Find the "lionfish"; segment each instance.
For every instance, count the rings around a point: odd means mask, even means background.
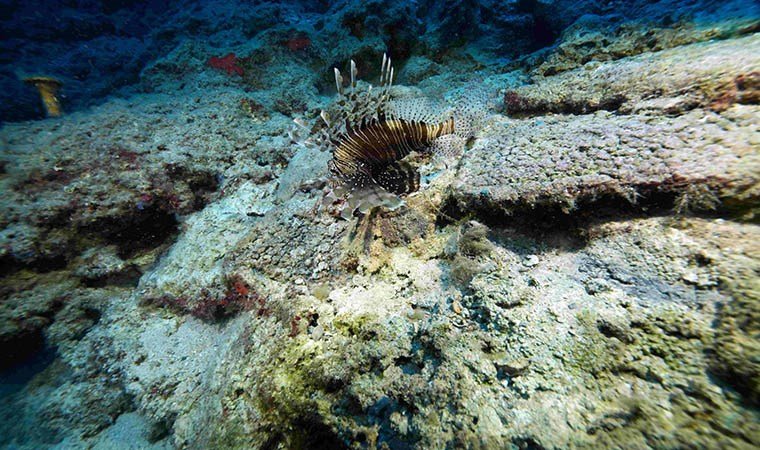
[[[412,153],[433,154],[445,157],[460,152],[468,139],[472,137],[477,108],[466,106],[446,111],[421,98],[391,98],[390,94],[394,73],[390,58],[383,54],[379,89],[368,88],[362,89],[357,86],[357,68],[354,60],[350,61],[350,84],[344,88],[344,79],[338,68],[334,69],[336,87],[339,95],[337,102],[327,111],[321,111],[322,126],[306,143],[333,152],[329,164],[331,192],[325,197],[325,204],[344,203],[341,218],[348,219],[357,213],[366,215],[372,208],[382,206],[392,210],[403,204],[403,197],[420,189],[420,173],[406,158]]]

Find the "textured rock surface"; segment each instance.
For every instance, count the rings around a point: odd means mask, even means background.
[[[709,11],[700,11],[695,15],[671,16],[663,9],[663,15],[652,20],[635,21],[629,22],[622,19],[620,15],[613,13],[602,16],[591,14],[582,16],[562,33],[556,48],[542,59],[538,58],[539,65],[533,69],[534,74],[551,75],[577,68],[590,61],[610,61],[647,52],[658,51],[693,43],[719,39],[726,39],[757,31],[757,16],[760,11],[755,10],[754,17],[750,10],[759,6],[738,2],[723,2]],[[635,3],[629,2],[630,6],[635,7]]]
[[[760,445],[758,315],[760,232],[756,222],[759,166],[756,14],[736,11],[737,2],[586,2],[541,0],[534,2],[264,2],[252,8],[224,2],[184,3],[154,35],[166,51],[143,70],[139,80],[146,93],[53,120],[7,125],[0,132],[0,226],[0,365],[16,365],[0,374],[0,447],[11,449],[70,448],[392,448],[624,448],[756,448]],[[322,205],[327,156],[304,148],[291,140],[292,117],[314,122],[331,99],[329,69],[356,54],[364,77],[372,78],[376,58],[390,46],[398,50],[401,79],[420,81],[419,90],[397,87],[393,94],[451,98],[475,88],[507,93],[506,114],[494,112],[459,161],[421,166],[423,188],[398,208],[342,222]],[[482,55],[522,53],[553,43],[559,43],[516,62],[492,61]],[[209,57],[230,54],[244,75],[209,66]],[[592,37],[578,35],[582,27],[600,33]],[[410,35],[391,32],[409,26]]]
[[[378,276],[356,276],[330,293],[326,303],[307,298],[288,302],[289,307],[307,311],[308,323],[294,333],[259,320],[241,349],[241,358],[227,370],[240,377],[223,391],[222,414],[204,446],[258,447],[273,441],[285,446],[308,446],[325,441],[341,449],[344,440],[396,447],[439,447],[451,442],[474,448],[504,447],[528,442],[547,448],[669,445],[751,448],[755,432],[754,415],[732,401],[733,394],[716,386],[704,372],[715,337],[709,327],[716,305],[731,301],[709,284],[717,268],[695,265],[696,253],[709,245],[711,230],[724,224],[698,220],[681,222],[676,230],[666,218],[595,225],[596,237],[582,250],[570,251],[573,245],[550,245],[524,237],[510,229],[488,229],[485,237],[466,238],[473,226],[445,230],[427,243],[426,254],[412,254],[404,249],[395,250]],[[476,269],[466,294],[445,282],[454,268],[441,259],[451,238]],[[254,351],[263,336],[278,344]],[[731,433],[722,432],[729,420],[736,425]],[[751,225],[742,232],[757,233]],[[693,275],[704,282],[695,286]],[[549,425],[555,433],[544,433]]]
[[[306,279],[320,280],[336,269],[337,259],[340,255],[339,244],[347,228],[345,223],[338,222],[329,216],[314,217],[316,208],[315,198],[303,204],[290,206],[296,209],[295,214],[286,208],[282,211],[275,211],[251,227],[246,238],[237,250],[228,256],[227,265],[233,267],[243,265],[276,281],[290,283],[300,280],[297,284],[303,284]]]
[[[757,116],[760,112],[757,106],[738,105],[720,115],[710,111],[696,110],[677,117],[633,115],[619,115],[603,112],[580,116],[564,115],[521,120],[503,119],[491,124],[461,161],[453,191],[454,198],[461,209],[482,208],[500,208],[505,215],[514,209],[554,206],[569,210],[580,204],[590,204],[606,197],[617,197],[632,204],[656,201],[659,194],[679,196],[678,203],[683,208],[710,209],[718,207],[722,199],[728,207],[754,208],[757,201],[757,187],[760,163]]]
[[[160,262],[157,267],[143,278],[139,286],[145,298],[167,304],[178,306],[185,311],[189,311],[201,316],[212,316],[217,313],[224,314],[226,309],[232,310],[243,306],[238,304],[238,298],[228,298],[229,305],[223,305],[220,311],[214,311],[214,305],[224,302],[224,298],[229,295],[230,287],[223,266],[226,253],[248,234],[253,224],[250,215],[260,215],[272,208],[271,201],[260,201],[268,195],[266,186],[261,189],[249,181],[223,199],[206,208],[198,214],[191,217],[183,224],[185,231]]]
[[[760,98],[760,57],[760,39],[756,34],[741,39],[695,44],[671,50],[645,54],[613,62],[589,63],[578,69],[547,78],[537,77],[531,85],[508,91],[505,96],[505,105],[508,113],[542,113],[553,112],[584,113],[601,109],[629,113],[655,111],[673,114],[699,107],[725,108],[734,103],[757,103]]]

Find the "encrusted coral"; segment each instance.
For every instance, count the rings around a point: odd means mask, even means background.
[[[230,76],[235,74],[243,77],[244,72],[243,68],[239,66],[239,58],[234,53],[230,53],[223,57],[212,57],[207,60],[207,65],[215,69],[226,72]]]
[[[701,109],[678,117],[649,116],[641,115],[619,116],[604,112],[581,116],[549,116],[538,119],[516,121],[505,119],[493,124],[463,158],[453,194],[461,209],[479,208],[491,215],[507,214],[511,211],[539,206],[559,207],[568,211],[579,205],[607,198],[618,198],[631,203],[655,202],[658,196],[697,196],[686,200],[693,206],[711,206],[700,199],[700,195],[721,199],[724,207],[751,214],[760,167],[760,160],[753,144],[758,129],[756,124],[757,106],[737,106],[721,116]]]

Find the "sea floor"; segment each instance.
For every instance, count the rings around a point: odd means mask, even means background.
[[[54,118],[6,124],[0,130],[0,262],[0,364],[0,448],[193,449],[218,448],[503,448],[526,449],[605,448],[757,448],[760,444],[760,229],[757,216],[760,173],[760,40],[756,16],[658,27],[639,23],[613,36],[570,27],[553,48],[530,58],[498,61],[460,54],[438,61],[416,55],[402,63],[393,96],[466,102],[468,92],[487,92],[486,117],[463,152],[444,161],[423,161],[421,189],[395,211],[380,209],[344,221],[324,205],[330,154],[302,144],[294,118],[316,125],[335,99],[331,76],[292,62],[291,48],[239,62],[243,75],[208,64],[213,50],[189,41],[142,71],[142,91]],[[381,62],[362,58],[359,71],[371,82]]]

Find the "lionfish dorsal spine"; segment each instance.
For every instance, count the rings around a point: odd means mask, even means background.
[[[380,86],[384,85],[384,77],[386,70],[386,66],[389,62],[388,58],[386,53],[384,53],[381,67],[381,71]]]
[[[358,73],[358,72],[355,61],[352,59],[350,62],[351,80],[351,85],[352,89],[356,89],[356,77]]]
[[[338,68],[334,68],[334,72],[336,85],[336,88],[339,94],[339,95],[343,95],[343,78]]]

